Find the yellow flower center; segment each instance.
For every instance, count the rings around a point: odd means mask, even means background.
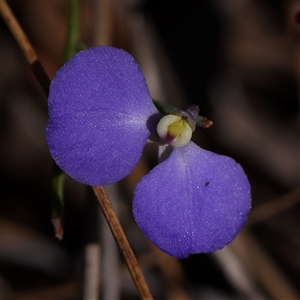
[[[178,121],[174,123],[169,126],[168,131],[169,136],[174,137],[174,138],[180,136],[184,128],[184,123],[183,125],[184,120],[179,120],[181,121]]]
[[[186,120],[179,116],[178,116],[170,114],[165,116],[159,121],[159,122],[157,126],[157,132],[161,139],[165,142],[175,147],[181,147],[187,144],[190,140],[192,136],[192,130],[190,126]]]

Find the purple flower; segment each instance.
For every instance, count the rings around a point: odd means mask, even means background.
[[[182,259],[193,253],[204,253],[220,249],[232,241],[244,225],[251,206],[250,186],[242,168],[233,159],[204,150],[189,140],[193,129],[193,122],[183,114],[172,114],[162,118],[152,102],[143,74],[134,59],[126,51],[106,46],[98,46],[78,53],[58,71],[50,86],[49,105],[49,119],[46,131],[47,142],[52,156],[59,167],[76,180],[89,185],[106,185],[120,180],[130,173],[140,158],[145,144],[151,133],[157,131],[162,141],[174,146],[171,155],[140,180],[135,190],[133,204],[133,215],[138,225],[148,238],[166,253]]]

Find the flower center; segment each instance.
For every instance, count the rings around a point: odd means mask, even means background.
[[[187,121],[182,118],[182,117],[170,114],[163,117],[159,122],[157,126],[157,132],[160,138],[165,142],[175,147],[181,147],[187,144],[190,140],[192,136],[192,130]]]
[[[168,130],[168,134],[169,136],[174,138],[177,137],[182,134],[182,132],[184,129],[184,123],[183,125],[184,120],[180,120],[176,122],[175,122],[171,125],[169,126]]]
[[[195,129],[196,124],[197,120],[197,116],[199,112],[199,107],[195,105],[191,105],[181,109],[174,109],[167,115],[162,118],[159,122],[157,126],[157,132],[160,138],[165,142],[175,147],[181,147],[186,145],[191,140],[192,134]]]

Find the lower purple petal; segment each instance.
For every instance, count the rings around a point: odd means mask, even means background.
[[[192,142],[181,148],[174,148],[169,158],[157,166],[139,182],[136,188],[133,203],[133,215],[138,225],[148,238],[162,250],[170,255],[180,258],[188,257],[190,254],[211,252],[222,248],[233,240],[246,222],[251,205],[251,196],[249,182],[242,168],[233,159],[204,150]]]

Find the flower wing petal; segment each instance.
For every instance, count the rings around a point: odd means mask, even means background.
[[[206,253],[220,249],[232,241],[245,224],[251,205],[251,199],[249,182],[242,168],[233,159],[204,150],[192,142],[181,148],[174,148],[170,156],[156,167],[140,181],[136,188],[133,203],[133,215],[138,225],[150,240],[166,253],[179,258],[183,258],[195,253]]]
[[[120,49],[106,46],[98,46],[79,52],[58,71],[51,84],[48,102],[49,108],[49,119],[46,130],[46,136],[51,155],[60,168],[76,180],[89,185],[104,185],[120,180],[130,173],[140,158],[145,144],[148,137],[155,128],[151,118],[158,113],[152,102],[145,79],[138,65],[130,54]]]

